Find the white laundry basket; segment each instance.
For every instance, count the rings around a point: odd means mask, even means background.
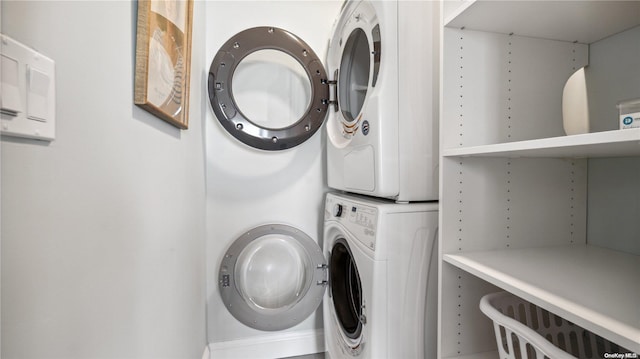
[[[629,351],[594,334],[589,331],[507,292],[501,292],[485,295],[480,302],[480,310],[493,321],[500,359],[544,359],[604,358],[604,353],[628,353]]]

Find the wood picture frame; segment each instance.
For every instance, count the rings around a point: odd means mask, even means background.
[[[181,129],[188,129],[189,95],[193,0],[138,0],[134,97],[134,103],[147,111]]]

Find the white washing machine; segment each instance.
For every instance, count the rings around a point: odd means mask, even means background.
[[[248,29],[233,36],[220,48],[210,67],[208,89],[212,109],[223,128],[239,141],[261,150],[272,151],[286,150],[304,142],[320,129],[326,118],[328,183],[331,188],[402,201],[438,200],[438,127],[438,82],[439,1],[346,1],[331,33],[325,65],[304,41],[286,30],[268,26]],[[264,53],[264,49],[290,55],[303,68],[301,76],[290,76],[307,78],[310,86],[300,89],[303,113],[298,119],[283,121],[263,121],[261,113],[250,115],[240,107],[234,93],[234,80],[239,87],[241,76],[234,76],[244,59],[256,60],[255,53]],[[267,56],[261,56],[259,61],[266,61]],[[291,81],[284,79],[282,87]],[[277,68],[282,64],[278,63],[271,68]]]
[[[230,246],[221,263],[218,276],[218,286],[225,306],[235,318],[249,327],[265,331],[277,331],[289,328],[303,321],[323,303],[325,349],[331,358],[373,358],[434,359],[436,354],[437,286],[437,241],[438,203],[418,203],[400,204],[389,201],[361,196],[328,193],[326,197],[324,213],[324,240],[323,249],[302,231],[286,224],[265,224],[247,231]]]
[[[437,283],[437,239],[438,203],[402,204],[349,195],[328,194],[325,201],[324,253],[328,261],[329,287],[325,297],[323,309],[326,347],[329,358],[424,358],[431,359],[436,357]]]

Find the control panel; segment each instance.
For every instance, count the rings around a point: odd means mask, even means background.
[[[325,220],[335,220],[339,222],[357,239],[371,249],[375,251],[376,233],[378,213],[377,208],[353,201],[342,198],[336,198],[328,195],[325,205]],[[331,211],[330,215],[327,211]]]

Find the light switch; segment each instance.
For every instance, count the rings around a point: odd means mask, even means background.
[[[3,55],[1,58],[1,75],[0,110],[4,114],[11,116],[17,116],[19,112],[23,112],[22,109],[18,78],[18,62],[15,60]]]
[[[37,69],[27,66],[27,76],[28,80],[27,84],[27,116],[29,119],[41,121],[45,121],[49,118],[48,107],[48,101],[50,80],[47,74]]]
[[[1,74],[0,113],[1,124],[0,129],[2,135],[22,137],[50,141],[55,139],[55,62],[46,56],[16,41],[5,35],[0,34],[1,42],[0,50],[1,54],[2,66]]]

